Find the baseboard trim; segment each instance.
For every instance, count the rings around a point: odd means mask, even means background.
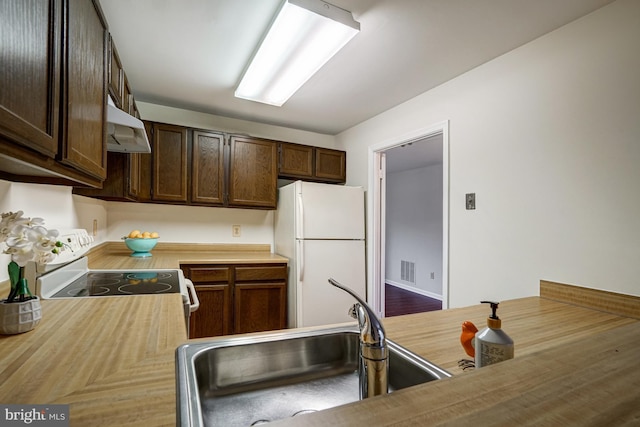
[[[439,294],[436,294],[425,290],[399,283],[389,280],[385,280],[385,283],[398,288],[425,296],[434,299],[441,301],[443,300],[443,296]]]

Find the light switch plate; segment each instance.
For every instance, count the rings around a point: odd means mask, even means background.
[[[467,193],[466,196],[466,209],[469,210],[475,210],[476,206],[475,193]]]

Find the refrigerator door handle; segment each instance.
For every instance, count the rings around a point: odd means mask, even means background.
[[[296,223],[297,231],[297,237],[300,239],[304,239],[304,210],[303,197],[301,193],[297,193],[298,210],[298,214]]]
[[[299,265],[298,274],[298,281],[301,282],[304,278],[304,258],[305,260],[304,253],[304,241],[300,239],[298,242],[299,249],[298,254]]]

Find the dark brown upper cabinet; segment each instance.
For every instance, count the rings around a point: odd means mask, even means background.
[[[11,49],[0,49],[0,106],[0,134],[14,142],[54,158],[57,154],[59,143],[59,123],[60,85],[62,45],[61,41],[62,15],[62,1],[43,1],[30,3],[18,0],[0,2],[0,41],[3,46],[11,46]]]
[[[279,144],[279,177],[298,179],[313,179],[314,159],[314,147],[297,144],[283,142]]]
[[[231,136],[217,132],[191,129],[181,126],[149,122],[145,122],[152,148],[152,159],[149,164],[145,154],[140,154],[137,164],[130,160],[127,169],[123,173],[133,173],[133,168],[138,167],[137,194],[136,201],[242,208],[275,209],[277,190],[277,144],[273,141],[241,136]],[[136,192],[132,187],[136,181],[130,174],[127,198],[132,199],[130,195]]]
[[[141,185],[141,167],[143,155],[150,158],[151,154],[133,153],[107,152],[107,163],[108,173],[107,178],[103,183],[102,188],[94,188],[74,187],[73,193],[85,196],[114,201],[136,201],[140,200],[142,196]]]
[[[228,207],[241,207],[275,209],[277,204],[277,142],[244,136],[231,136],[230,143],[229,175],[228,184]]]
[[[127,113],[133,115],[133,94],[127,78],[126,73],[123,72],[124,79],[123,90],[122,105],[121,109]]]
[[[117,50],[114,40],[110,36],[109,43],[109,55],[108,78],[108,91],[115,105],[122,110],[137,118],[141,118],[137,108],[132,90],[120,59]]]
[[[151,201],[151,154],[145,153],[131,153],[107,152],[107,176],[103,183],[102,188],[95,188],[75,187],[72,191],[76,194],[108,200],[117,201]],[[114,41],[110,36],[108,47],[108,56],[109,62],[107,68],[108,93],[116,106],[127,113],[139,119],[140,117],[126,74],[123,69]],[[145,124],[150,141],[152,133],[149,127]]]
[[[0,166],[3,178],[18,181],[60,184],[76,184],[99,187],[106,176],[106,161],[107,25],[97,3],[91,0],[35,0],[28,2],[17,0],[0,1],[0,45],[8,46],[0,51],[0,152],[3,159]]]
[[[344,183],[346,180],[346,152],[342,151],[322,148],[315,148],[315,173],[314,177],[321,181]]]
[[[299,144],[279,142],[279,168],[278,177],[288,179],[297,179],[311,181],[333,183],[344,183],[346,180],[346,152],[337,150],[308,146]]]
[[[191,202],[194,204],[202,204],[214,206],[223,206],[225,201],[224,196],[225,188],[224,184],[225,172],[224,150],[225,142],[224,134],[195,130],[193,132],[191,171]]]
[[[106,169],[107,153],[106,148],[107,62],[108,33],[106,24],[95,4],[89,0],[69,0],[67,11],[68,28],[66,28],[67,56],[63,62],[63,94],[62,98],[63,124],[63,139],[62,162],[71,165],[96,177],[101,181],[106,178]]]
[[[187,158],[188,154],[187,135],[187,128],[180,126],[157,123],[153,123],[152,139],[152,201],[187,203],[188,199],[187,187],[188,167]]]
[[[73,189],[75,193],[91,197],[113,200],[257,209],[275,209],[277,205],[277,185],[278,145],[276,141],[190,128],[154,122],[144,122],[152,149],[152,154],[130,153],[109,153],[109,175],[102,190]]]
[[[116,46],[112,38],[110,36],[109,43],[109,52],[108,87],[109,93],[115,105],[123,110],[122,105],[124,82],[124,71],[117,50]]]

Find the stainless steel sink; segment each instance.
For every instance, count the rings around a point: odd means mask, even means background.
[[[235,337],[182,345],[176,350],[177,394],[177,414],[179,426],[248,426],[334,407],[359,400],[358,370],[359,334],[355,327],[339,327],[308,331],[288,330],[252,337]],[[452,376],[448,372],[387,339],[389,351],[389,392],[434,380]]]

